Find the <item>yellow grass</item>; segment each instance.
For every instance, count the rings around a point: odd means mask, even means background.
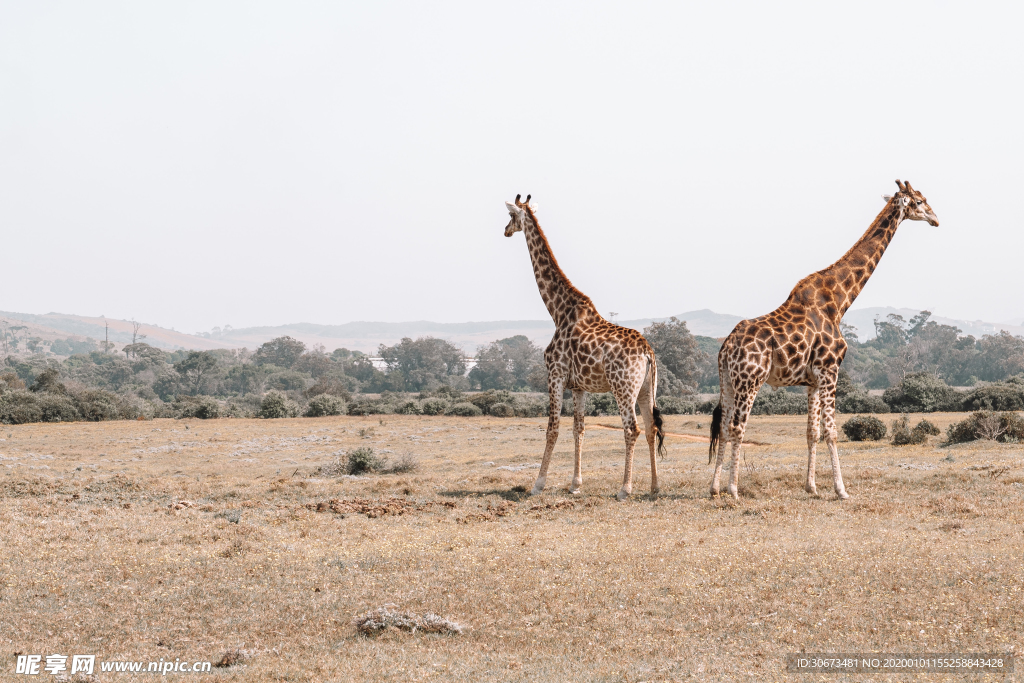
[[[638,452],[634,499],[616,503],[623,459],[621,431],[589,428],[584,460],[584,494],[573,497],[563,489],[571,477],[571,419],[564,420],[547,493],[532,499],[526,495],[537,469],[501,470],[540,461],[545,419],[375,417],[308,419],[119,422],[2,426],[0,448],[0,679],[14,678],[14,654],[97,654],[99,659],[218,661],[227,651],[244,650],[234,666],[215,669],[211,680],[785,680],[817,680],[817,676],[785,674],[786,652],[1009,652],[1019,650],[1024,619],[1024,468],[1021,447],[988,442],[948,448],[861,443],[840,444],[849,501],[833,501],[827,451],[819,455],[819,498],[802,492],[806,463],[803,417],[753,417],[748,436],[767,445],[747,447],[739,502],[708,499],[707,445],[670,436],[660,499],[648,497],[647,454]],[[382,606],[411,614],[435,613],[468,627],[461,636],[391,631],[375,638],[357,634],[353,618]],[[350,478],[314,474],[344,451],[363,446],[419,459],[418,472]],[[668,432],[707,436],[707,417],[667,417]],[[960,415],[928,416],[943,429]],[[590,426],[619,424],[617,418],[588,418]],[[95,680],[132,680],[129,674],[105,674]]]

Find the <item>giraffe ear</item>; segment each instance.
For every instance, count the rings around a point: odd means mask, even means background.
[[[511,202],[505,202],[510,214],[514,215],[519,216],[523,214],[523,209],[522,209]]]
[[[892,199],[893,195],[883,194],[882,197],[884,201],[888,203]]]

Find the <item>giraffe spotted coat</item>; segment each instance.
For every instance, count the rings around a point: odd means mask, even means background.
[[[555,324],[556,330],[544,356],[548,374],[549,414],[546,443],[540,471],[532,490],[534,496],[544,489],[551,458],[558,436],[563,392],[567,389],[573,391],[575,458],[571,492],[579,492],[582,484],[581,467],[584,430],[584,411],[587,392],[612,392],[619,408],[625,434],[626,458],[622,487],[617,495],[622,500],[632,492],[634,447],[640,433],[634,406],[638,404],[644,420],[646,436],[650,452],[652,493],[659,491],[655,441],[660,449],[663,438],[662,421],[656,405],[657,369],[653,349],[640,332],[612,324],[600,315],[589,298],[575,288],[558,265],[529,201],[521,202],[518,194],[514,203],[506,202],[511,219],[505,229],[506,238],[520,231],[524,231],[540,294]]]
[[[835,394],[839,368],[848,349],[840,330],[841,319],[869,279],[900,224],[905,219],[924,221],[938,227],[938,220],[922,194],[898,180],[899,193],[887,199],[885,207],[857,243],[833,265],[801,280],[781,306],[769,314],[739,323],[725,340],[719,353],[720,401],[712,421],[710,457],[717,455],[711,489],[712,496],[718,495],[726,445],[732,444],[732,463],[728,490],[733,497],[738,497],[739,455],[746,424],[756,396],[762,386],[808,386],[808,469],[805,490],[816,494],[815,473],[816,447],[824,421],[825,441],[830,453],[836,495],[842,499],[849,498],[843,483],[836,443]]]

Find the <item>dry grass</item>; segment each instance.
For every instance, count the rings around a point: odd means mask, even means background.
[[[649,498],[646,456],[638,457],[634,499],[616,503],[622,464],[622,433],[592,428],[586,436],[583,495],[571,496],[562,488],[571,479],[571,418],[565,420],[546,494],[528,497],[542,447],[544,419],[384,417],[275,420],[153,421],[1,427],[0,455],[0,679],[14,673],[14,652],[98,654],[100,659],[201,659],[218,663],[215,680],[361,681],[406,680],[785,680],[784,653],[797,651],[1006,652],[1019,650],[1024,629],[1024,463],[1021,446],[983,442],[939,449],[936,442],[899,448],[870,442],[840,444],[850,501],[832,500],[828,457],[819,457],[819,498],[804,494],[804,425],[801,417],[754,417],[744,467],[739,502],[709,499],[706,444],[670,437],[660,499]],[[355,619],[383,606],[397,615],[439,615],[466,628],[459,635],[388,629],[374,638],[359,634]],[[396,459],[415,456],[416,472],[349,477],[317,470],[361,446]],[[708,418],[673,415],[667,431],[705,437]],[[942,430],[959,415],[929,416]]]

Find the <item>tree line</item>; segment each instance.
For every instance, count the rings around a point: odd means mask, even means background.
[[[379,368],[366,353],[340,348],[330,352],[286,336],[268,341],[255,350],[164,351],[138,340],[113,353],[94,349],[59,360],[42,354],[19,357],[7,354],[0,372],[0,422],[151,417],[279,416],[385,413],[542,415],[547,413],[547,379],[542,349],[523,335],[496,340],[478,350],[474,366],[467,373],[467,359],[460,348],[443,339],[424,337],[378,347]],[[849,347],[837,392],[839,410],[853,413],[978,409],[1015,410],[1024,408],[1024,339],[1004,333],[976,338],[930,320],[930,312],[924,311],[908,320],[896,315],[875,322],[876,338],[861,343],[854,328],[843,327]],[[717,339],[692,334],[684,321],[673,318],[642,330],[658,357],[659,405],[666,413],[707,413],[716,402],[699,395],[718,393]],[[803,389],[773,391],[766,387],[755,401],[755,414],[801,413],[807,409]],[[611,395],[589,395],[585,413],[618,413]],[[562,408],[571,415],[571,393]],[[882,397],[868,393],[871,389],[886,389]],[[951,387],[975,387],[969,392]]]

